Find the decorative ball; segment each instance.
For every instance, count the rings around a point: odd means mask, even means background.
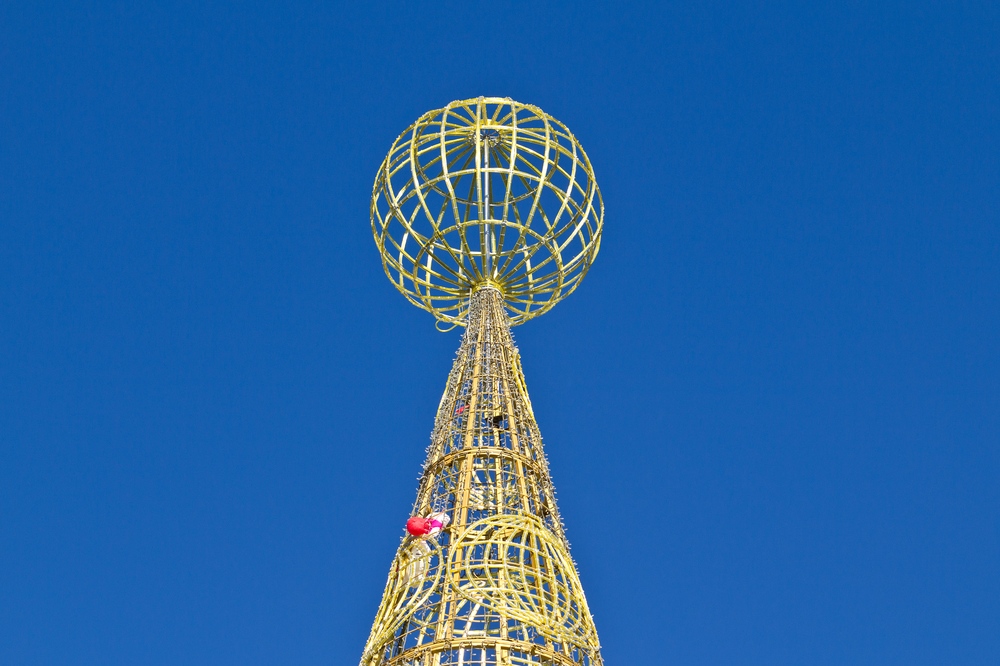
[[[414,516],[407,519],[406,528],[408,533],[414,536],[422,536],[428,534],[431,529],[430,521],[424,517]]]
[[[472,292],[484,286],[501,291],[512,324],[521,323],[550,309],[577,287],[599,251],[604,210],[589,158],[566,126],[536,107],[501,98],[480,98],[453,102],[443,108],[426,113],[398,137],[378,171],[371,203],[372,228],[387,275],[401,293],[445,324],[463,325]]]

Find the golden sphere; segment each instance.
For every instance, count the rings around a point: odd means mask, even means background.
[[[413,304],[431,312],[442,324],[463,325],[472,292],[482,287],[494,287],[502,293],[512,324],[517,324],[547,311],[576,288],[598,253],[604,213],[601,196],[587,155],[567,127],[538,108],[503,98],[480,98],[458,101],[423,115],[397,138],[375,177],[371,207],[372,228],[387,276]]]

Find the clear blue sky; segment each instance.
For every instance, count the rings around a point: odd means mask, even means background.
[[[464,97],[498,94],[538,105],[570,126],[590,153],[608,208],[602,253],[579,290],[550,313],[515,330],[569,535],[610,665],[999,664],[1000,660],[1000,14],[996,2],[674,3],[413,3],[370,9],[363,3],[5,3],[0,8],[0,665],[187,665],[356,664],[415,491],[434,413],[458,340],[396,294],[384,276],[370,234],[368,208],[374,172],[395,136],[422,112]]]

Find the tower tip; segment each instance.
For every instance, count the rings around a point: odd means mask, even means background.
[[[371,203],[371,227],[389,279],[410,302],[432,313],[440,325],[463,326],[471,295],[481,288],[496,288],[502,295],[512,326],[544,313],[577,288],[599,251],[604,212],[603,203],[588,156],[566,126],[537,107],[496,96],[456,101],[422,116],[396,139],[376,176]]]

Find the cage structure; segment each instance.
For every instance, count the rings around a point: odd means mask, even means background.
[[[371,205],[373,232],[389,279],[412,303],[429,311],[444,325],[464,325],[472,291],[483,282],[495,283],[503,294],[513,325],[545,312],[576,288],[598,253],[603,216],[603,204],[588,156],[566,126],[536,107],[496,97],[453,102],[442,109],[426,113],[398,137],[377,173]]]
[[[511,327],[549,309],[577,285],[596,255],[604,213],[589,162],[569,130],[536,108],[504,99],[482,98],[454,103],[424,116],[395,143],[376,180],[372,209],[373,231],[391,280],[407,297],[445,323],[466,326],[438,409],[412,515],[436,517],[438,528],[431,533],[406,532],[393,559],[383,596],[361,659],[362,666],[603,666],[597,632],[570,552]],[[461,204],[453,184],[442,207],[404,208],[405,201],[427,182],[428,169],[419,170],[421,150],[462,167],[446,169],[453,182],[472,181]],[[535,151],[535,155],[561,155],[520,175],[517,155],[531,152],[521,145],[521,126],[555,128],[570,143]],[[522,191],[509,206],[534,199],[523,216],[489,212],[492,202],[476,209],[476,192],[498,191],[485,183],[492,177],[521,180]],[[549,175],[574,159],[584,167],[554,201],[530,189],[546,189]],[[408,146],[411,183],[388,189],[401,140]],[[501,145],[509,146],[510,163],[488,154]],[[459,140],[473,155],[447,157]],[[529,264],[521,258],[545,256]],[[417,128],[437,124],[435,132]],[[542,226],[531,232],[536,217]],[[473,165],[472,172],[453,175]]]

